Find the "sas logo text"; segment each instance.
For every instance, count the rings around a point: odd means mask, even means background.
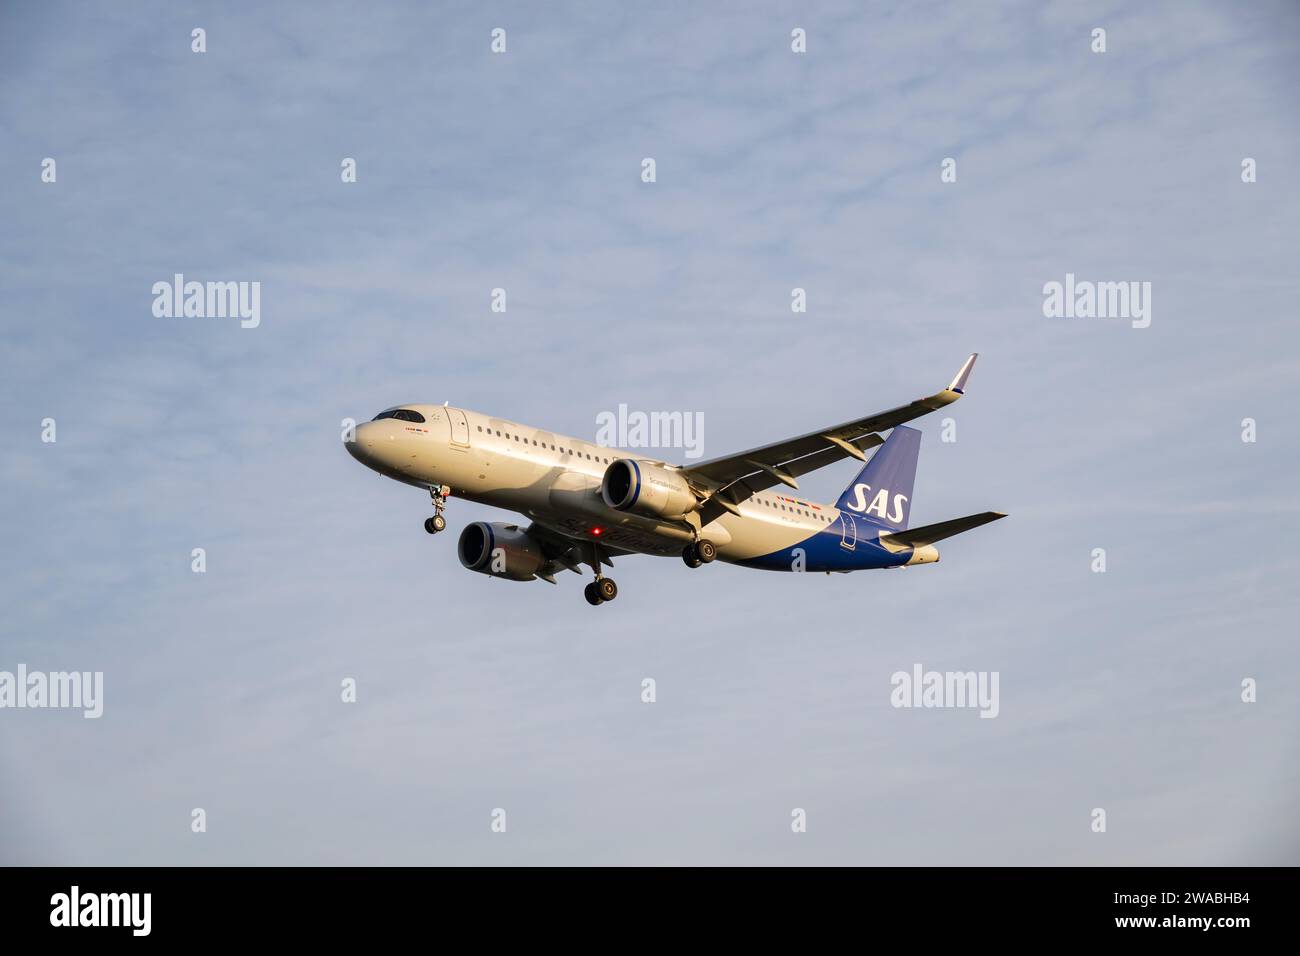
[[[867,515],[873,514],[882,520],[897,523],[903,522],[905,515],[905,507],[909,497],[899,494],[893,494],[887,489],[878,489],[868,505],[867,497],[871,492],[871,486],[860,482],[853,488],[854,500],[846,505],[848,509]],[[886,513],[887,508],[891,509]]]

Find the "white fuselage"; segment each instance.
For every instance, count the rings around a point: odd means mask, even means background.
[[[385,417],[356,426],[355,440],[346,443],[349,452],[368,467],[398,481],[427,489],[447,485],[454,495],[518,513],[570,537],[598,540],[619,549],[654,555],[678,555],[695,534],[688,523],[661,520],[614,510],[605,504],[599,489],[608,464],[622,457],[671,466],[657,460],[472,411],[440,405],[403,405],[396,408],[418,412],[423,423]],[[835,507],[763,491],[738,506],[739,516],[726,514],[704,526],[700,533],[716,545],[720,559],[740,563],[787,548],[835,525],[856,544],[860,525],[849,516],[844,522]]]

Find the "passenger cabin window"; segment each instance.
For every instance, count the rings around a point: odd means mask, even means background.
[[[422,414],[416,411],[409,409],[395,409],[382,412],[373,419],[375,421],[386,419],[394,419],[417,423],[424,423],[426,420]]]

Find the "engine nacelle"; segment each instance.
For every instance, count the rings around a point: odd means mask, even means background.
[[[684,478],[677,472],[651,462],[628,459],[617,459],[608,466],[601,482],[601,495],[606,505],[616,510],[665,519],[677,519],[694,510],[699,502]]]
[[[474,522],[466,526],[459,537],[457,551],[461,563],[467,569],[492,576],[519,581],[533,580],[537,572],[541,570],[547,560],[538,541],[518,526],[501,523]]]

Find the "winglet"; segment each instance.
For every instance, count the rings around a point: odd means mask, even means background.
[[[972,353],[961,368],[957,375],[948,387],[948,390],[960,394],[964,394],[966,384],[974,364],[978,356],[978,353]]]

